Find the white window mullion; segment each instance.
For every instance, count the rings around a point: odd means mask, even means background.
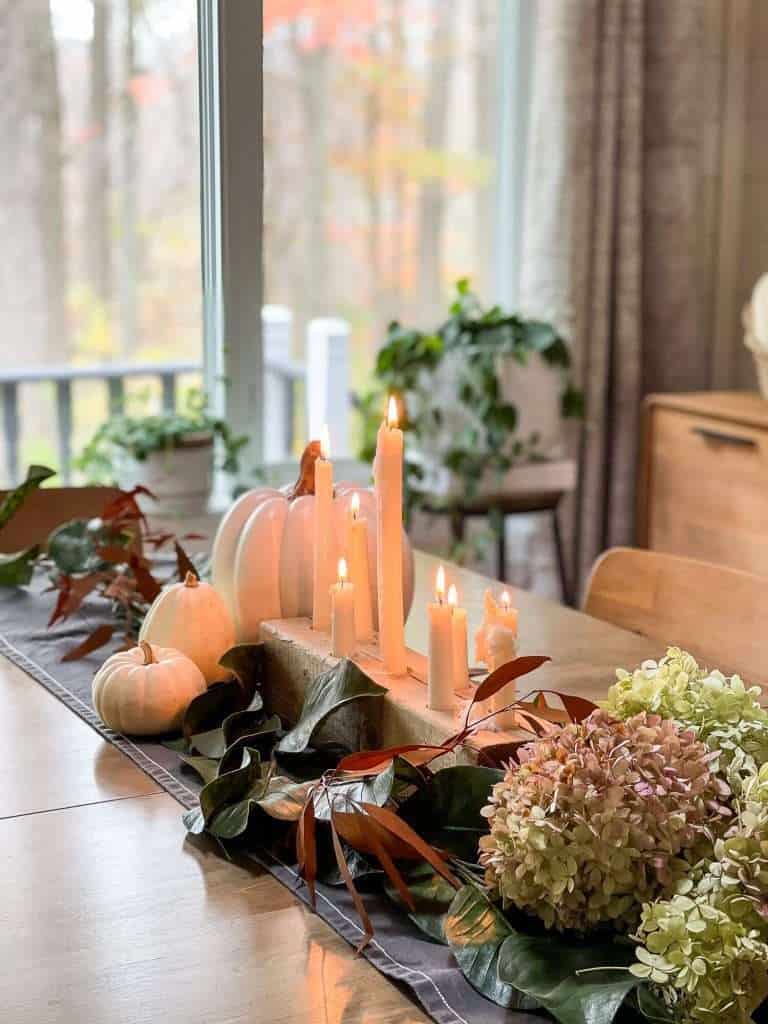
[[[202,230],[205,377],[211,399],[236,433],[248,435],[251,440],[241,459],[245,474],[262,463],[263,358],[261,328],[262,291],[263,165],[262,110],[262,5],[260,0],[198,0],[200,55],[200,90]]]

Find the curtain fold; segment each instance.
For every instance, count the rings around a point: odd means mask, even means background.
[[[608,546],[633,543],[639,426],[643,394],[651,387],[698,387],[707,358],[697,328],[696,187],[701,152],[696,133],[697,83],[702,64],[701,3],[690,0],[537,0],[521,273],[521,306],[526,312],[549,317],[573,344],[577,376],[586,396],[587,417],[572,446],[580,465],[579,489],[568,512],[573,574],[580,587],[595,557]]]

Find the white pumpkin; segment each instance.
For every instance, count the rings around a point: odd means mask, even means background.
[[[191,701],[206,690],[206,682],[201,670],[187,657],[175,649],[156,647],[142,640],[137,647],[117,653],[108,658],[95,675],[92,686],[93,703],[97,712],[107,726],[117,732],[134,735],[158,735],[179,729],[186,709]]]
[[[294,487],[281,490],[266,487],[252,490],[240,496],[223,518],[215,537],[212,554],[212,582],[227,604],[233,617],[238,642],[257,640],[261,621],[271,619],[311,616],[313,587],[313,547],[314,463],[318,449],[314,441],[303,453],[300,479]],[[346,552],[352,496],[357,491],[360,502],[360,517],[368,519],[368,560],[374,622],[377,626],[376,504],[373,492],[350,482],[335,483],[332,548],[332,565]],[[413,597],[413,555],[407,536],[404,532],[403,558],[404,608],[407,617]]]
[[[219,660],[235,643],[235,629],[226,602],[211,584],[199,581],[193,572],[188,572],[183,582],[172,585],[159,594],[148,611],[141,628],[139,639],[181,651],[196,664],[209,684],[224,677],[227,673],[218,666]]]

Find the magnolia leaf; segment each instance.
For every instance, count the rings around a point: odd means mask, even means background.
[[[463,974],[476,989],[499,1006],[520,1010],[537,1008],[541,1004],[500,979],[498,973],[499,955],[503,942],[514,932],[502,913],[478,886],[469,884],[463,887],[455,896],[444,918],[443,925],[444,936]]]
[[[183,822],[188,832],[194,835],[199,835],[203,833],[206,827],[205,818],[199,806],[186,811],[182,817]]]
[[[641,982],[634,991],[634,1002],[638,1010],[643,1017],[657,1024],[673,1024],[675,1017],[671,1009],[666,1006],[661,998],[650,990],[647,983]],[[753,1021],[758,1019],[753,1012]]]
[[[488,833],[488,822],[480,812],[488,804],[492,787],[503,778],[503,772],[492,768],[470,765],[457,765],[437,771],[426,785],[401,805],[399,814],[434,846],[447,851],[461,859],[473,862],[477,859],[479,837]]]
[[[214,729],[219,729],[229,714],[246,709],[251,699],[237,680],[230,680],[212,684],[208,689],[190,702],[185,713],[183,723],[183,734],[189,742],[194,735]],[[253,694],[254,699],[261,700],[260,695]]]
[[[413,910],[408,910],[398,893],[388,881],[383,884],[387,895],[406,910],[411,920],[426,936],[434,941],[445,944],[444,919],[456,895],[456,890],[427,863],[422,861],[415,864],[401,864],[400,870],[408,887],[413,905]]]
[[[247,695],[243,707],[250,703],[256,691],[260,689],[263,675],[264,663],[264,647],[262,643],[240,643],[229,649],[219,660],[219,664],[225,670],[221,676],[234,675]]]
[[[344,812],[352,810],[355,804],[368,803],[384,806],[391,795],[395,777],[395,765],[391,762],[387,770],[376,775],[345,781],[335,781],[324,790],[319,790],[315,800],[315,814],[318,820],[329,821],[331,806],[335,811]]]
[[[62,656],[61,661],[66,662],[77,660],[84,657],[107,644],[112,639],[116,626],[107,623],[99,625],[84,641],[69,650]]]
[[[243,755],[241,766],[232,771],[218,776],[205,786],[200,793],[200,807],[208,826],[213,817],[226,806],[241,801],[261,779],[261,765],[259,753],[246,750]]]
[[[387,691],[372,680],[350,660],[343,658],[336,667],[317,676],[306,690],[304,703],[298,722],[279,742],[277,749],[280,753],[296,754],[307,750],[318,729],[329,716],[350,703],[361,699],[383,697]]]
[[[25,479],[22,483],[7,493],[0,503],[0,531],[11,520],[23,504],[29,494],[41,486],[44,481],[55,475],[55,471],[47,467],[36,465],[30,465]]]
[[[180,752],[180,760],[195,770],[205,784],[210,782],[217,777],[219,770],[219,764],[216,759],[204,756],[197,756]]]
[[[639,982],[626,969],[634,960],[633,947],[627,943],[569,941],[557,935],[530,936],[514,932],[503,941],[499,955],[498,971],[500,980],[537,1001],[562,1024],[611,1024],[626,996]]]
[[[227,749],[223,731],[220,727],[193,734],[189,739],[189,748],[206,758],[218,760],[222,758]],[[241,763],[239,759],[236,768]]]
[[[281,721],[278,715],[274,715],[267,719],[263,719],[263,713],[259,712],[261,720],[251,726],[252,731],[240,733],[239,728],[245,728],[245,718],[234,732],[235,737],[221,756],[219,771],[223,773],[234,767],[240,760],[242,750],[246,747],[258,749],[264,760],[268,760],[276,736],[281,728]],[[222,730],[225,741],[227,740],[227,719]],[[236,715],[249,716],[257,714],[253,712],[241,712]]]
[[[21,551],[7,554],[0,554],[0,586],[26,586],[30,581],[34,573],[35,564],[40,554],[41,549],[38,544]]]
[[[269,816],[278,820],[290,822],[298,821],[300,817],[310,791],[316,783],[316,779],[298,783],[281,776],[274,776],[270,781],[267,790],[257,801],[258,806]]]

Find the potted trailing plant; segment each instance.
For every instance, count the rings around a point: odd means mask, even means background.
[[[223,456],[220,468],[228,473],[237,473],[239,452],[248,438],[233,436],[227,422],[208,413],[206,397],[198,390],[187,392],[184,410],[143,416],[129,415],[123,412],[111,416],[97,431],[74,464],[94,483],[114,482],[125,489],[139,485],[154,494],[153,512],[174,515],[198,515],[205,512],[212,488],[215,444],[219,440]]]
[[[571,380],[571,354],[564,340],[550,324],[506,312],[496,305],[485,310],[465,279],[459,281],[448,319],[433,332],[406,328],[397,322],[390,323],[386,342],[377,355],[374,388],[357,400],[364,426],[360,458],[369,461],[375,448],[375,437],[388,391],[398,394],[408,441],[406,456],[406,498],[409,509],[462,495],[467,497],[498,490],[508,472],[521,463],[546,460],[559,456],[561,419],[583,416],[583,396]]]

